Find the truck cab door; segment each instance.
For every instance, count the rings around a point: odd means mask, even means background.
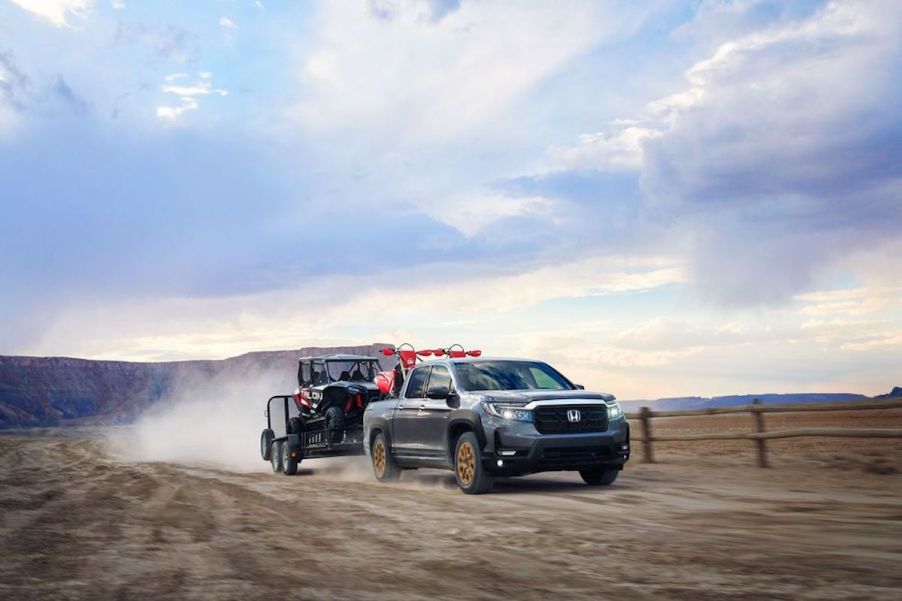
[[[431,458],[444,465],[449,464],[450,456],[445,447],[445,436],[452,409],[448,403],[448,397],[454,390],[451,374],[445,365],[435,365],[432,369],[427,382],[425,398],[420,411],[422,416],[418,430],[425,450]]]
[[[403,398],[399,399],[394,417],[394,441],[398,448],[395,453],[402,462],[404,457],[415,458],[418,464],[446,465],[449,459],[444,447],[444,435],[451,410],[447,403],[447,394],[451,389],[451,377],[447,367],[440,365],[419,367],[411,373]],[[431,396],[439,396],[443,390],[445,394],[443,398],[428,398]]]
[[[413,369],[408,376],[402,395],[397,401],[392,418],[392,451],[402,462],[407,458],[421,457],[424,451],[422,441],[418,433],[421,420],[420,410],[425,403],[426,386],[431,366],[426,366]]]

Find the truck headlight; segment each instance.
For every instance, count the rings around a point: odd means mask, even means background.
[[[615,420],[622,419],[624,416],[622,408],[617,401],[608,401],[607,403],[608,418],[610,422]]]
[[[513,421],[532,422],[532,411],[520,407],[501,404],[488,402],[483,402],[482,405],[486,412],[495,417]]]

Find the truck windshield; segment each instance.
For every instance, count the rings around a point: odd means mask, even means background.
[[[479,361],[475,362],[462,362],[454,364],[460,386],[467,391],[498,390],[570,390],[574,387],[559,373],[547,364],[541,362],[521,361]]]
[[[373,360],[333,360],[325,362],[327,367],[331,381],[373,381],[378,371],[378,364]]]

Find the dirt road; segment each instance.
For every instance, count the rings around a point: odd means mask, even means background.
[[[363,462],[305,463],[296,478],[260,473],[239,473],[167,463],[128,463],[109,455],[102,439],[0,435],[0,599],[264,599],[700,599],[902,599],[902,475],[872,473],[853,462],[835,467],[799,462],[765,471],[746,466],[747,460],[717,458],[689,467],[677,461],[654,465],[631,464],[612,488],[590,490],[571,474],[543,475],[497,483],[495,495],[467,497],[453,489],[450,472],[409,472],[396,486],[373,483]]]

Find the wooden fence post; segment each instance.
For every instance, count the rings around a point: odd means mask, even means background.
[[[752,412],[755,430],[756,433],[765,433],[765,428],[763,413],[756,408],[762,404],[761,400],[756,398],[752,401],[753,405]],[[769,467],[767,456],[766,443],[765,438],[756,438],[755,441],[757,449],[757,453],[758,467],[763,468]]]
[[[641,407],[639,416],[642,424],[643,434],[643,447],[644,463],[654,463],[654,460],[652,446],[651,417],[651,413],[648,407],[644,406]]]

